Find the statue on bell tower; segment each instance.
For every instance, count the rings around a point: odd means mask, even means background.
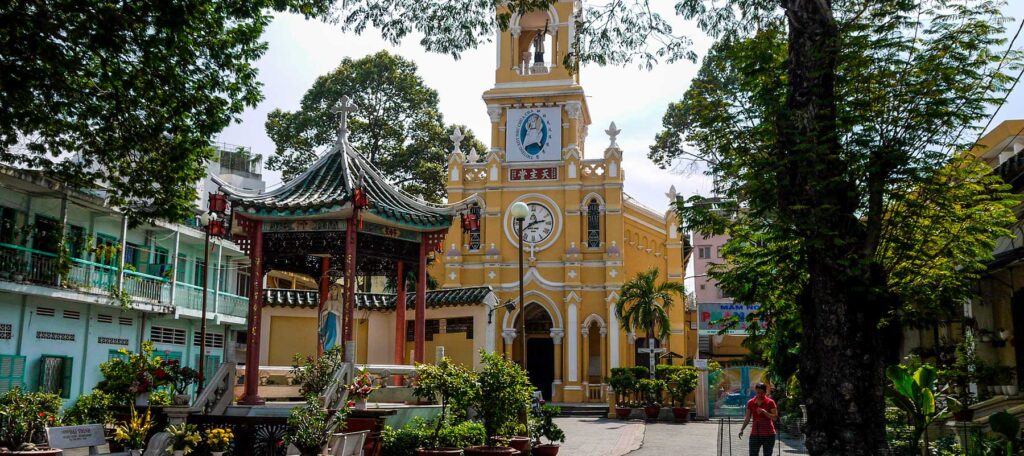
[[[544,43],[545,37],[548,33],[549,21],[545,21],[545,26],[543,31],[536,35],[534,39],[534,65],[542,65],[544,62],[544,57],[545,53],[544,48]]]

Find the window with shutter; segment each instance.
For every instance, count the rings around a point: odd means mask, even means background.
[[[601,240],[600,231],[600,205],[596,199],[592,199],[588,204],[587,215],[587,231],[588,235],[587,240],[587,246],[590,248],[596,248],[600,247]]]
[[[19,387],[24,388],[24,373],[26,361],[26,356],[10,355],[0,355],[0,395],[12,388]]]
[[[216,371],[219,366],[221,358],[219,355],[206,355],[205,360],[205,364],[203,370],[203,380],[204,387],[208,382],[208,381]],[[198,370],[200,355],[195,355],[195,365]]]
[[[72,367],[73,361],[72,357],[49,355],[43,355],[40,360],[40,367],[38,381],[39,387],[37,391],[58,394],[63,398],[69,398],[70,394],[73,371]]]

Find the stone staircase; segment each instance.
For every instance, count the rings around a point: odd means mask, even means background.
[[[557,406],[561,408],[561,417],[608,417],[609,409],[607,404],[597,403],[548,403],[551,405]]]

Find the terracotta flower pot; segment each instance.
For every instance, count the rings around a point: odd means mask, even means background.
[[[628,407],[615,407],[615,412],[616,418],[621,419],[627,419],[631,413],[632,409]]]
[[[556,456],[559,450],[560,445],[556,444],[542,444],[533,447],[531,454],[533,456]]]
[[[686,407],[673,407],[672,410],[674,418],[677,423],[681,423],[688,422],[689,420],[690,409]]]
[[[498,447],[490,448],[487,446],[472,446],[464,449],[464,456],[512,456],[522,454],[517,450],[510,447]]]
[[[510,440],[509,446],[513,448],[521,453],[525,454],[530,447],[530,438],[523,436],[512,436]]]
[[[460,448],[443,448],[429,449],[419,448],[415,451],[417,456],[460,456],[463,454],[463,450]]]
[[[660,412],[660,406],[645,406],[644,411],[645,415],[648,420],[657,420],[658,416]]]

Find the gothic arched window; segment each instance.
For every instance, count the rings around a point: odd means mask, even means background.
[[[468,228],[469,238],[469,250],[476,251],[480,249],[481,241],[481,232],[480,228],[481,220],[481,207],[477,204],[473,204],[470,208]]]
[[[587,214],[587,247],[592,248],[596,248],[600,247],[601,240],[600,231],[600,207],[595,197],[588,203]]]

